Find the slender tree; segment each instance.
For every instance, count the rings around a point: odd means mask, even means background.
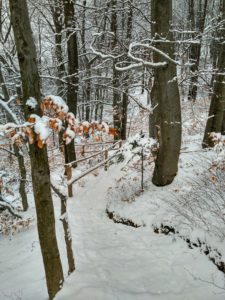
[[[47,148],[40,149],[35,141],[35,144],[29,146],[29,151],[31,163],[32,182],[37,215],[38,232],[43,259],[49,296],[50,299],[53,299],[55,295],[61,288],[64,280],[61,262],[56,238],[55,227],[55,222],[54,211],[51,192],[50,175],[47,152]],[[41,116],[42,114],[40,106],[41,102],[40,81],[38,72],[36,51],[31,29],[27,4],[26,0],[9,0],[11,17],[19,63],[22,83],[23,94],[23,98],[25,117],[28,117],[31,112]],[[34,97],[38,101],[38,105],[31,109],[26,106],[26,100],[30,97]]]
[[[225,97],[225,86],[224,84],[225,78],[224,74],[225,70],[225,26],[223,23],[221,30],[221,41],[219,50],[219,54],[217,66],[217,72],[214,77],[213,91],[212,93],[211,102],[209,110],[209,114],[206,126],[203,141],[203,145],[202,143],[203,148],[210,147],[214,146],[213,140],[211,139],[210,134],[212,132],[224,132]],[[225,0],[223,0],[223,9],[222,7],[223,15],[222,20],[225,21]]]
[[[121,94],[118,90],[119,86],[120,86],[119,79],[119,74],[115,67],[116,62],[117,61],[113,60],[113,73],[112,77],[113,95],[113,116],[114,128],[118,131],[118,135],[113,138],[117,139],[120,138],[121,134],[121,97],[120,93]],[[115,52],[117,44],[118,25],[117,14],[117,0],[112,0],[111,3],[111,31],[114,34],[112,42],[112,52]]]
[[[78,86],[78,50],[77,35],[76,30],[75,17],[74,2],[71,0],[63,0],[64,12],[64,21],[66,30],[67,42],[67,47],[68,65],[67,70],[68,68],[68,80],[67,99],[67,103],[70,111],[76,116],[77,114],[77,108]],[[69,143],[71,144],[66,145],[65,150],[66,163],[76,160],[76,156],[74,142]]]
[[[64,84],[61,80],[61,77],[65,75],[65,66],[63,57],[62,42],[63,22],[63,13],[62,0],[57,0],[53,2],[55,3],[53,4],[50,0],[50,7],[52,15],[54,26],[55,47],[55,53],[57,68],[57,74],[58,78],[57,83],[58,89],[57,94],[62,97],[64,90]]]
[[[124,91],[122,95],[122,100],[121,119],[121,139],[124,140],[126,139],[127,123],[127,112],[129,97],[129,77],[128,73],[126,73],[124,79]],[[132,0],[129,2],[129,6],[127,20],[126,43],[130,43],[132,38],[133,16],[133,8],[132,3],[133,5],[133,0]],[[123,16],[122,21],[122,27],[124,26],[123,24],[125,16]]]
[[[202,39],[202,35],[204,31],[207,12],[208,0],[200,0],[196,1],[192,0],[189,0],[189,17],[191,25],[190,28],[193,32],[197,30],[197,31],[199,35],[199,44],[196,44],[190,45],[190,60],[192,64],[190,69],[191,71],[191,84],[188,95],[189,99],[195,101],[197,96],[197,92],[198,74],[200,62],[201,53]],[[197,2],[197,7],[198,11],[196,14],[195,10],[195,6],[194,3]],[[192,33],[192,38],[194,38],[196,34]]]

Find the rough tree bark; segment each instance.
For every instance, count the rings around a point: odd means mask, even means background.
[[[116,61],[117,60],[113,60],[113,74],[112,78],[113,94],[113,119],[114,127],[117,131],[118,135],[113,137],[115,140],[120,139],[121,135],[121,102],[120,93],[118,90],[119,85],[120,87],[119,76],[119,72],[115,69]],[[111,3],[111,10],[112,8],[111,17],[111,30],[114,34],[113,40],[112,43],[112,51],[116,51],[115,50],[117,43],[117,0],[112,0]]]
[[[181,115],[180,100],[176,72],[176,65],[168,60],[165,68],[154,69],[154,83],[151,95],[153,103],[158,103],[157,114],[157,121],[155,124],[159,141],[159,148],[155,164],[155,167],[152,180],[155,185],[159,186],[163,186],[171,183],[176,175],[178,170],[178,163],[181,141]],[[154,32],[158,34],[161,37],[166,37],[173,42],[173,36],[170,31],[170,23],[172,19],[172,0],[152,0],[152,19],[154,22]],[[170,56],[173,59],[175,50],[173,43],[160,43],[156,45],[158,49]],[[160,54],[154,53],[153,58],[154,62],[160,62],[165,60]]]
[[[211,100],[209,111],[209,117],[208,117],[204,135],[203,142],[202,144],[203,148],[209,147],[213,147],[214,143],[210,137],[210,132],[223,132],[224,128],[225,101],[225,83],[224,85],[225,78],[224,74],[225,66],[225,43],[224,45],[225,37],[225,25],[223,25],[223,29],[221,29],[221,42],[220,46],[219,53],[217,68],[218,70],[216,75],[215,73],[214,79],[213,90]],[[223,0],[223,20],[225,20],[225,0]]]
[[[55,54],[57,66],[57,75],[59,79],[57,81],[58,90],[57,93],[60,96],[62,96],[64,91],[64,84],[60,79],[65,73],[65,68],[63,56],[62,45],[62,38],[63,22],[62,18],[63,14],[62,1],[60,0],[56,0],[53,6],[51,1],[50,6],[55,30],[54,34],[55,38]]]
[[[0,83],[4,98],[5,101],[8,101],[9,99],[9,95],[8,90],[5,83],[4,77],[2,72],[1,65],[0,66]]]
[[[65,242],[66,244],[67,255],[68,265],[68,275],[70,275],[75,269],[75,264],[72,246],[72,239],[69,226],[67,211],[67,196],[62,193],[57,187],[52,184],[52,188],[55,193],[57,194],[61,201],[61,216],[60,220],[62,221],[63,225]]]
[[[124,92],[122,96],[122,101],[121,120],[121,138],[122,140],[126,140],[127,120],[127,112],[129,97],[129,76],[130,75],[126,74],[124,80]],[[133,0],[131,0],[129,3],[129,7],[127,19],[127,23],[126,42],[129,44],[131,41],[132,37],[133,17],[133,10],[132,3],[133,5]],[[125,18],[125,16],[122,17]]]
[[[47,152],[47,148],[39,149],[36,142],[28,147],[31,161],[31,166],[33,189],[37,215],[37,221],[39,238],[44,264],[48,291],[50,299],[53,299],[62,286],[64,280],[61,262],[56,238],[55,227],[55,222],[54,211],[51,192],[50,175]],[[40,107],[41,98],[40,89],[40,83],[37,65],[37,57],[29,19],[28,9],[26,0],[9,0],[10,10],[16,46],[20,69],[23,92],[23,98],[25,117],[28,117],[30,113],[34,113],[38,115],[42,115]],[[32,96],[37,100],[39,105],[31,110],[25,105],[26,99]]]
[[[72,0],[63,0],[64,12],[64,19],[66,31],[67,38],[67,42],[68,70],[68,81],[67,98],[67,102],[70,112],[74,113],[75,117],[77,114],[77,107],[78,85],[78,51],[77,36],[75,22],[75,15],[74,4]],[[76,156],[74,142],[72,142],[66,145],[65,153],[66,163],[76,160]]]
[[[188,98],[191,100],[195,101],[197,96],[198,71],[200,62],[202,39],[200,35],[200,42],[199,44],[191,45],[190,48],[190,57],[189,57],[192,64],[191,69],[190,67],[191,73],[191,85],[189,91]],[[197,29],[199,34],[201,35],[204,31],[206,15],[207,11],[208,0],[204,0],[204,3],[202,3],[202,0],[198,0],[198,12],[199,13],[195,14],[194,8],[194,0],[189,0],[189,18],[191,21],[191,30],[194,30],[193,31]],[[192,38],[194,38],[194,34],[193,33]],[[196,21],[195,19],[195,15],[196,15]]]

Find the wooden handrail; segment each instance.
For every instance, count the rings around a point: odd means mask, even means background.
[[[105,150],[102,150],[92,155],[82,158],[76,160],[76,161],[69,163],[65,164],[65,166],[71,166],[76,163],[87,160],[93,157],[95,157],[103,153]]]
[[[90,143],[80,144],[76,144],[75,142],[75,146],[82,146],[97,145],[101,145],[113,143],[118,142],[116,141],[106,141],[104,142],[96,142]]]
[[[112,148],[113,148],[118,144],[122,143],[122,140],[120,140],[116,142],[115,141],[113,145],[96,153],[87,157],[82,158],[68,163],[63,166],[67,167],[65,166],[71,166],[78,162],[84,161],[89,159],[93,157],[95,157],[103,153],[107,150],[108,151]]]
[[[98,152],[98,153],[91,155],[91,156],[79,159],[73,162],[71,162],[67,164],[65,164],[65,168],[67,176],[68,193],[69,197],[72,197],[73,195],[72,184],[85,176],[98,168],[104,165],[105,165],[105,171],[107,171],[108,167],[108,162],[117,155],[117,154],[119,150],[117,149],[113,149],[118,143],[119,145],[119,149],[122,145],[122,140],[119,140],[111,146]],[[73,178],[72,175],[72,166],[76,161],[76,163],[82,161],[89,159],[101,154],[104,153],[104,160],[93,167],[89,169],[80,175]],[[108,157],[108,151],[111,150],[117,150],[117,152],[112,155],[113,156]]]
[[[70,186],[77,181],[90,173],[95,170],[104,165],[113,158],[117,155],[117,153],[113,153],[115,154],[111,156],[107,159],[98,164],[93,167],[89,169],[83,173],[75,177],[73,177],[67,182],[68,186]]]

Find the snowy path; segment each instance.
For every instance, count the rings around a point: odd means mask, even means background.
[[[205,283],[203,280],[222,284],[224,277],[207,258],[199,253],[198,249],[190,250],[182,240],[173,241],[172,237],[154,234],[151,228],[145,227],[137,229],[119,224],[114,224],[106,215],[105,210],[107,199],[107,191],[113,181],[119,174],[119,166],[112,166],[106,174],[102,169],[98,177],[90,174],[83,187],[75,185],[74,198],[69,200],[68,207],[70,224],[72,233],[76,263],[76,272],[66,279],[63,289],[55,299],[62,300],[147,300],[151,299],[155,300],[220,300],[224,299],[225,291],[217,289],[213,284]],[[37,239],[37,234],[34,228],[15,236],[10,242],[5,238],[0,241],[0,299],[42,300],[46,299],[46,292],[43,269]],[[58,222],[57,226],[60,247],[65,273],[67,269],[65,251],[60,242],[63,238],[62,225]],[[56,219],[59,215],[59,208],[56,208]]]
[[[74,198],[70,202],[69,208],[70,216],[70,222],[72,229],[74,246],[76,257],[77,272],[68,279],[63,290],[56,299],[80,299],[113,300],[158,299],[163,300],[192,299],[224,299],[224,295],[218,294],[219,290],[208,284],[194,279],[194,275],[203,280],[213,281],[212,276],[217,276],[222,281],[223,277],[209,260],[197,250],[190,250],[183,241],[179,240],[174,241],[169,237],[154,234],[151,228],[141,228],[137,229],[119,224],[114,224],[106,215],[105,211],[107,196],[107,190],[113,180],[118,174],[118,167],[113,166],[107,174],[102,171],[98,177],[94,177],[86,183],[84,188],[76,188]]]

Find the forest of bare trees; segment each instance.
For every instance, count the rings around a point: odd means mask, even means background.
[[[213,148],[217,142],[215,134],[225,135],[225,0],[142,0],[106,0],[0,0],[0,134],[9,141],[0,147],[0,153],[6,155],[5,160],[12,154],[18,166],[19,190],[23,211],[29,211],[26,188],[26,180],[32,181],[33,196],[35,203],[38,233],[43,261],[49,299],[53,299],[63,285],[64,279],[62,262],[56,236],[53,194],[55,193],[61,201],[61,215],[67,214],[67,197],[51,179],[51,156],[48,142],[50,135],[63,158],[62,165],[66,164],[65,175],[72,177],[71,168],[76,170],[77,160],[80,156],[75,138],[80,135],[86,141],[97,142],[97,131],[111,134],[113,140],[126,142],[131,135],[130,130],[133,121],[131,113],[134,106],[148,116],[142,120],[140,116],[138,122],[143,126],[140,133],[155,140],[157,146],[154,150],[154,168],[148,181],[160,188],[171,184],[179,171],[179,162],[182,144],[183,117],[188,117],[183,104],[188,103],[193,110],[204,98],[207,108],[200,143],[203,149]],[[63,222],[68,263],[68,275],[75,271],[75,265],[71,238],[69,234],[68,220],[64,217]],[[8,205],[1,196],[0,213]],[[107,161],[109,152],[104,152]]]

